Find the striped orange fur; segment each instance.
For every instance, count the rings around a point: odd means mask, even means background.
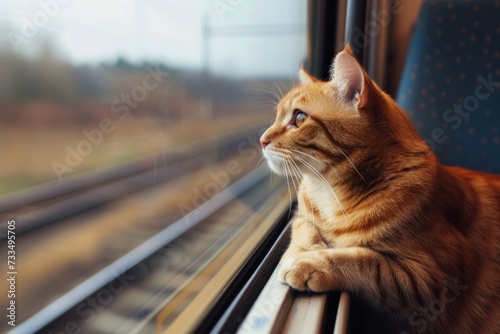
[[[376,305],[399,315],[413,332],[450,333],[500,333],[500,176],[440,164],[431,150],[418,135],[406,115],[395,102],[370,79],[347,48],[334,59],[331,81],[321,82],[301,69],[302,85],[292,90],[278,103],[276,121],[261,137],[263,152],[272,171],[287,175],[291,185],[296,184],[298,188],[298,209],[292,225],[291,242],[281,261],[279,279],[295,289],[317,291],[342,290],[358,293]],[[437,309],[431,317],[423,316],[422,311]]]

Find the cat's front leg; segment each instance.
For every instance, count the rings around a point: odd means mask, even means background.
[[[338,290],[362,292],[366,296],[379,301],[383,300],[385,304],[395,306],[405,304],[417,305],[432,297],[431,286],[435,286],[443,277],[438,268],[426,268],[435,273],[431,276],[423,267],[413,267],[407,263],[403,264],[393,259],[387,258],[379,253],[367,248],[358,247],[350,248],[327,249],[304,252],[294,258],[290,258],[281,265],[282,281],[298,290],[307,290],[319,292]]]
[[[294,262],[301,254],[315,250],[325,249],[328,247],[312,223],[308,222],[303,216],[297,215],[292,223],[291,240],[289,245],[281,260],[281,269],[277,275],[281,282],[285,282],[284,275],[288,267],[288,263]]]

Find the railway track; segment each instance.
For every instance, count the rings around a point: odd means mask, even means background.
[[[231,290],[231,286],[246,281],[255,268],[249,268],[248,263],[254,261],[256,266],[262,259],[252,259],[259,252],[266,252],[266,240],[273,242],[286,224],[289,211],[289,194],[283,182],[272,185],[265,169],[257,169],[234,184],[197,209],[168,227],[135,249],[91,277],[17,327],[12,333],[23,333],[39,331],[43,333],[65,331],[74,325],[85,333],[134,333],[153,332],[158,329],[179,333],[176,328],[186,329],[185,317],[190,317],[190,328],[194,330],[207,323],[201,320],[210,316],[215,306]]]
[[[45,185],[31,192],[16,194],[0,203],[1,224],[0,237],[5,239],[6,223],[8,219],[16,219],[16,234],[19,268],[18,284],[23,287],[16,296],[18,304],[24,306],[18,310],[18,319],[20,323],[59,296],[163,229],[181,216],[176,202],[189,203],[190,190],[203,184],[209,171],[222,170],[221,162],[240,160],[242,168],[241,174],[231,179],[232,183],[258,162],[245,164],[244,154],[236,153],[242,142],[248,141],[248,136],[255,136],[259,127],[255,127],[203,140],[183,149],[135,161],[119,167],[68,179],[63,182]],[[2,252],[6,254],[5,243],[0,241]],[[153,210],[152,202],[162,209]],[[0,332],[6,329],[1,324]],[[122,213],[113,214],[121,209]],[[160,200],[167,197],[167,201]]]
[[[217,137],[204,139],[178,151],[173,150],[127,163],[123,165],[72,177],[62,182],[54,182],[8,196],[0,201],[0,241],[6,239],[6,234],[2,232],[7,230],[7,219],[16,218],[16,231],[18,235],[35,230],[45,225],[55,223],[63,219],[95,208],[133,193],[186,174],[197,169],[208,161],[214,161],[223,159],[237,152],[239,146],[249,135],[254,135],[260,128],[256,127],[242,131],[227,134]]]

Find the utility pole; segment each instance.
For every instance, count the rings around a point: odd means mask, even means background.
[[[209,119],[213,117],[213,97],[211,93],[211,87],[209,65],[210,67],[210,47],[211,29],[208,15],[204,14],[202,22],[202,55],[203,59],[202,90],[202,94],[200,110],[201,116],[204,118]]]

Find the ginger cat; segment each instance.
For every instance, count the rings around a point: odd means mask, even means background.
[[[298,211],[293,221],[291,242],[281,261],[278,279],[296,289],[316,291],[341,290],[359,294],[375,305],[398,315],[411,331],[438,333],[500,333],[500,176],[441,165],[429,147],[417,134],[410,121],[400,107],[368,77],[347,46],[333,61],[331,82],[322,82],[300,69],[301,86],[293,89],[278,104],[276,122],[260,137],[263,153],[273,171],[300,182],[298,194]]]

